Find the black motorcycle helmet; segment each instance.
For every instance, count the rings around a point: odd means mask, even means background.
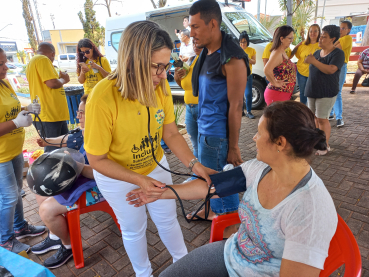
[[[55,196],[71,188],[82,171],[84,164],[84,158],[82,154],[73,149],[66,148],[62,148],[42,155],[37,159],[33,163],[30,167],[27,174],[27,180],[29,188],[35,193],[42,196]]]

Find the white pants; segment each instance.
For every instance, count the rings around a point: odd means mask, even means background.
[[[147,215],[145,205],[138,208],[128,204],[126,200],[126,194],[131,191],[139,187],[133,184],[109,178],[101,174],[94,170],[94,177],[99,189],[112,208],[116,216],[121,229],[123,239],[123,243],[137,277],[147,277],[151,276],[152,272],[151,264],[148,257],[146,233],[147,223]],[[177,217],[175,200],[170,200],[158,200],[152,203],[146,205],[151,217],[157,228],[161,239],[173,258],[174,263],[188,253]],[[157,166],[148,176],[166,184],[173,184],[170,173]],[[169,168],[165,155],[160,162],[164,167]]]

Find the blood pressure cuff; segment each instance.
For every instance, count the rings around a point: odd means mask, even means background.
[[[245,176],[241,167],[237,167],[233,169],[228,171],[218,173],[210,176],[210,178],[216,190],[216,193],[220,198],[232,195],[238,193],[246,191],[246,180]]]

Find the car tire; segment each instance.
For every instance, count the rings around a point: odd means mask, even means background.
[[[262,109],[265,105],[266,104],[264,98],[264,92],[266,88],[266,86],[265,82],[262,81],[254,78],[252,87],[253,93],[252,99],[253,99],[252,105],[252,109],[255,110]]]

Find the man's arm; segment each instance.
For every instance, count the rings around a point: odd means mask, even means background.
[[[227,93],[229,105],[228,121],[229,131],[229,149],[228,154],[227,161],[235,166],[237,166],[243,162],[238,144],[242,117],[243,101],[244,92],[246,87],[246,81],[247,71],[246,66],[244,60],[232,58],[228,63],[224,65],[224,69],[227,82]]]
[[[57,89],[63,87],[63,85],[69,82],[70,80],[69,76],[68,74],[61,71],[60,72],[59,77],[61,78],[57,79],[53,79],[45,81],[45,83],[49,88],[53,89]]]

